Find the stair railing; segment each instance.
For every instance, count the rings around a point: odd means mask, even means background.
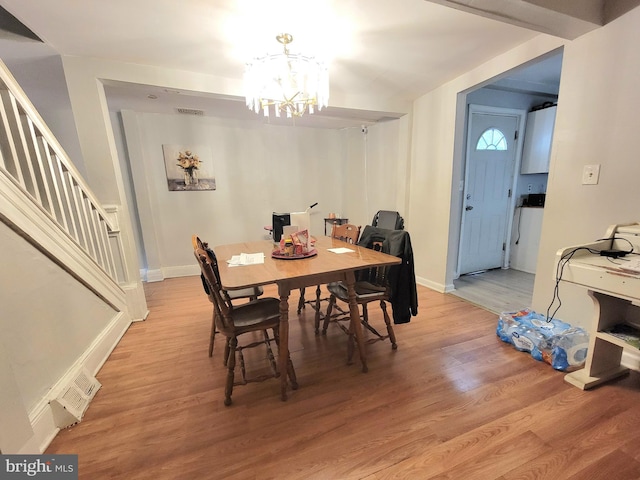
[[[116,283],[125,283],[121,258],[114,258],[114,241],[117,249],[119,238],[119,230],[94,195],[80,174],[5,65],[0,61],[0,177],[4,177],[3,183],[9,187],[13,184],[29,202],[36,206],[36,219],[42,213],[74,243],[109,277]],[[13,210],[20,211],[19,205]],[[7,217],[1,210],[0,215]]]

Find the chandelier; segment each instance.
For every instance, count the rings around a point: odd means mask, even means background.
[[[284,33],[276,36],[276,40],[283,45],[283,53],[272,54],[257,58],[247,64],[244,78],[246,101],[248,108],[259,114],[262,108],[265,117],[269,116],[272,108],[277,118],[284,114],[288,117],[301,117],[306,111],[313,115],[315,107],[319,110],[328,105],[329,89],[328,69],[323,63],[313,57],[290,53],[287,46],[294,40],[290,34]]]

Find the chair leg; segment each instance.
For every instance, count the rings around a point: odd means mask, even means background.
[[[278,370],[277,365],[271,346],[270,341],[269,334],[267,330],[263,330],[263,334],[265,341],[264,339],[266,345],[268,358],[271,366],[276,378],[279,377],[280,373]],[[274,338],[277,345],[279,338],[278,340],[276,329],[272,329],[274,330]]]
[[[288,356],[287,361],[287,374],[293,390],[297,390],[298,388],[297,378],[295,372],[291,359],[289,354]],[[279,331],[278,327],[273,329],[274,337],[279,352]],[[281,375],[279,371],[277,376]]]
[[[321,320],[321,311],[320,313],[321,305],[321,286],[317,284],[316,290],[315,313],[315,333],[317,334],[318,333],[320,318]]]
[[[397,347],[395,335],[390,318],[387,312],[386,304],[382,299],[380,305],[383,315],[387,331],[387,335],[383,335],[375,328],[369,323],[367,305],[363,303],[362,325],[370,332],[377,337],[377,339],[382,340],[389,338],[393,349],[396,349]],[[372,338],[373,339],[368,340],[368,343],[374,342],[376,339]]]
[[[353,355],[355,351],[356,341],[355,334],[351,320],[349,324],[349,329],[347,357],[347,364],[350,365],[353,363]],[[367,304],[363,302],[362,307],[362,312],[361,319],[362,317],[362,322],[366,327],[368,324],[368,313]]]
[[[297,314],[300,314],[303,308],[304,310],[305,306],[305,289],[304,287],[299,289],[300,296],[299,299],[297,310]]]
[[[380,305],[383,312],[384,319],[386,326],[388,335],[391,343],[392,349],[397,349],[396,339],[392,324],[389,315],[388,315],[385,301],[381,300]]]
[[[228,362],[230,354],[231,354],[230,339],[226,339],[225,346],[224,356],[223,363],[224,366],[228,366]],[[234,354],[235,356],[235,351]]]
[[[325,335],[330,321],[332,311],[334,306],[336,302],[336,299],[334,295],[331,295],[329,299],[329,303],[323,324],[322,334]],[[318,334],[319,321],[319,317],[316,324],[316,334]]]
[[[287,363],[287,374],[293,390],[297,390],[298,389],[298,385],[296,376],[292,361],[290,357],[291,356],[288,356]]]
[[[236,337],[229,338],[229,347],[230,351],[228,359],[228,365],[227,380],[225,390],[225,397],[224,402],[225,406],[229,406],[232,402],[231,397],[233,389],[234,383],[234,374],[236,359],[236,350],[238,341]]]
[[[353,329],[353,325],[351,321],[349,323],[348,335],[347,352],[347,365],[353,365],[353,355],[355,351],[355,343],[356,345],[355,337],[355,333]]]
[[[213,314],[212,323],[210,337],[209,353],[209,357],[212,357],[214,347],[214,343],[216,332],[216,317],[215,313]]]

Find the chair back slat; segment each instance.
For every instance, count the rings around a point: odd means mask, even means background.
[[[388,287],[388,280],[387,278],[390,267],[388,266],[381,266],[377,267],[373,267],[366,269],[360,270],[356,272],[356,280],[359,282],[368,282],[375,285]],[[383,245],[384,237],[375,237],[366,245],[359,245],[379,252],[388,253],[383,251]]]
[[[351,224],[344,224],[340,225],[334,224],[332,230],[331,237],[337,239],[344,241],[351,244],[357,244],[359,238],[361,227]]]

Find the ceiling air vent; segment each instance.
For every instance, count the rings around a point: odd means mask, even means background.
[[[176,108],[176,111],[180,114],[202,116],[204,115],[204,111],[202,110],[186,108]]]

